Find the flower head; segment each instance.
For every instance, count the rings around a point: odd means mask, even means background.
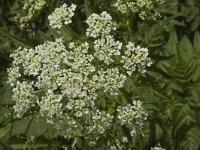
[[[126,49],[125,54],[126,55],[122,56],[122,58],[121,62],[125,64],[122,66],[126,69],[128,74],[130,75],[135,71],[137,70],[142,73],[146,72],[146,66],[151,66],[152,63],[150,58],[148,56],[148,49],[146,48],[142,48],[139,46],[135,46],[135,44],[131,42],[129,42],[127,46],[126,44],[127,51]]]
[[[74,12],[76,8],[76,5],[72,4],[71,3],[71,7],[70,5],[69,8],[67,4],[63,4],[61,7],[57,8],[53,11],[51,15],[48,16],[49,21],[49,25],[53,28],[57,28],[59,29],[61,28],[63,24],[67,25],[73,22],[71,21],[73,20],[71,20],[74,15]]]
[[[97,38],[96,37],[109,35],[109,34],[112,30],[116,30],[116,23],[112,22],[112,18],[110,14],[109,14],[105,11],[104,11],[99,15],[95,13],[94,13],[90,16],[87,18],[86,22],[89,26],[89,27],[86,32],[86,35],[89,36],[93,37]]]
[[[113,62],[113,61],[112,57],[114,56],[118,56],[120,55],[120,51],[122,46],[122,43],[118,41],[115,41],[113,37],[114,36],[107,35],[109,36],[103,37],[100,39],[95,40],[94,43],[95,44],[94,47],[95,52],[94,55],[96,57],[100,60],[107,64],[109,64]]]
[[[125,14],[129,10],[133,13],[137,13],[140,18],[140,19],[144,20],[148,17],[149,17],[155,20],[156,18],[160,16],[160,13],[156,11],[156,8],[162,6],[162,4],[166,1],[164,0],[127,0],[125,1],[121,0],[117,0],[117,2],[113,5],[119,13]]]
[[[147,114],[142,106],[142,105],[141,101],[137,100],[138,101],[133,101],[133,104],[128,104],[125,106],[119,106],[117,110],[118,112],[118,116],[117,116],[119,121],[121,125],[125,125],[127,127],[131,130],[131,136],[133,136],[139,133],[142,133],[143,124],[146,119],[147,115]]]

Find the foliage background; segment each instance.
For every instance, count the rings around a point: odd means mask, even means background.
[[[85,27],[81,23],[93,12],[99,12],[102,10],[108,10],[114,18],[124,25],[119,36],[125,39],[130,39],[140,44],[149,48],[151,57],[154,61],[154,65],[149,69],[145,75],[140,74],[130,79],[125,86],[128,96],[140,98],[145,103],[145,107],[148,111],[150,116],[145,124],[144,133],[144,137],[137,137],[136,143],[132,143],[132,149],[139,150],[147,150],[159,143],[166,150],[200,150],[200,82],[200,0],[168,0],[165,7],[160,10],[162,17],[155,21],[148,20],[144,21],[139,20],[137,16],[132,19],[133,16],[121,17],[117,16],[115,11],[109,9],[112,1],[100,0],[85,0],[83,1],[75,0],[72,2],[79,5],[78,12],[74,18],[77,25],[71,28],[79,34],[84,33]],[[22,119],[14,119],[12,109],[13,103],[11,99],[12,91],[6,82],[7,78],[6,70],[10,66],[11,60],[8,55],[20,46],[34,46],[47,40],[51,40],[57,36],[54,30],[48,29],[47,15],[57,6],[66,0],[47,0],[47,5],[35,16],[30,21],[27,28],[21,29],[16,18],[27,14],[21,9],[22,5],[19,0],[1,0],[0,3],[0,150],[18,150],[22,149],[55,150],[68,145],[62,137],[56,137],[54,133],[54,129],[41,120],[32,115],[28,115]],[[71,31],[65,31],[65,38],[70,40],[72,37],[67,34]],[[123,31],[131,28],[131,35],[130,35]],[[79,149],[88,149],[85,147],[79,147]]]

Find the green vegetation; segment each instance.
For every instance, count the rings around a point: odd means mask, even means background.
[[[0,3],[0,150],[56,150],[60,149],[73,150],[95,150],[110,149],[109,144],[114,145],[117,150],[154,150],[153,147],[159,146],[167,150],[200,150],[200,43],[200,0],[168,0],[158,7],[158,5],[154,4],[155,8],[149,10],[145,7],[138,7],[138,12],[135,13],[129,8],[123,14],[114,7],[116,0],[28,0],[1,0]],[[102,136],[92,137],[92,141],[97,138],[96,144],[93,145],[84,139],[84,135],[67,138],[51,124],[47,123],[46,118],[38,115],[40,112],[38,107],[34,107],[29,110],[20,117],[17,117],[16,112],[13,108],[17,102],[12,100],[12,88],[8,83],[8,74],[7,70],[12,67],[12,59],[9,55],[15,52],[20,47],[32,48],[47,41],[55,41],[55,39],[62,37],[66,47],[74,40],[77,45],[85,41],[94,46],[93,37],[86,36],[88,25],[86,22],[87,18],[93,13],[99,14],[105,10],[112,16],[112,20],[117,23],[116,31],[110,31],[116,40],[126,44],[130,41],[142,47],[148,48],[148,52],[152,62],[151,66],[146,68],[145,74],[136,70],[132,75],[127,77],[126,81],[118,96],[111,95],[100,91],[95,106],[99,109],[108,113],[114,116],[117,115],[117,106],[125,106],[132,103],[133,100],[140,100],[145,111],[148,115],[144,122],[144,126],[141,133],[131,136],[129,128],[124,125],[122,126],[115,120],[110,129],[106,130]],[[48,16],[56,9],[64,3],[70,4],[75,4],[76,8],[71,24],[63,26],[58,33],[56,29],[49,26]],[[156,12],[161,15],[159,17],[152,15]],[[118,63],[112,64],[111,62],[111,67],[119,65]],[[94,65],[98,64],[101,68],[101,63],[97,61]],[[145,11],[146,15],[142,14],[142,19],[140,12]],[[125,46],[121,48],[125,52]],[[126,141],[122,138],[126,136]],[[116,56],[117,63],[119,58]]]

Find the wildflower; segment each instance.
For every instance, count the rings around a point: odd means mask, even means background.
[[[12,69],[8,69],[9,75],[9,82],[14,86],[13,93],[14,91],[13,99],[15,102],[14,110],[20,116],[27,112],[30,109],[35,106],[39,107],[40,116],[45,117],[47,121],[55,126],[59,130],[65,130],[70,133],[62,132],[68,137],[80,136],[78,133],[83,132],[87,135],[99,135],[104,133],[107,129],[111,127],[112,116],[105,112],[98,110],[95,105],[95,101],[97,98],[97,90],[102,89],[108,85],[113,86],[117,92],[117,88],[123,87],[123,78],[119,75],[119,71],[115,71],[113,75],[111,74],[105,72],[104,76],[108,79],[103,81],[98,81],[98,72],[92,62],[94,58],[92,54],[89,54],[89,45],[86,41],[77,45],[73,42],[69,43],[69,49],[63,44],[62,39],[57,39],[53,42],[48,41],[41,45],[39,45],[34,48],[30,48],[18,49],[12,56],[14,60]],[[19,82],[22,75],[27,78],[27,82]],[[66,123],[58,119],[63,117],[68,119]],[[116,78],[113,80],[112,78],[116,73]],[[81,122],[75,119],[85,120]],[[19,65],[21,68],[21,73],[19,70]],[[77,130],[77,134],[73,131]],[[107,80],[112,80],[112,83]],[[110,79],[108,77],[110,74]]]
[[[127,12],[127,8],[126,4],[124,4],[122,0],[117,0],[117,2],[113,5],[117,10],[118,11],[122,13],[123,14],[125,14]]]
[[[12,100],[15,101],[16,104],[13,106],[15,107],[13,107],[18,117],[20,117],[26,113],[29,109],[35,106],[35,102],[39,99],[38,98],[34,93],[34,89],[33,87],[34,83],[32,82],[25,82],[27,81],[21,82],[17,81],[16,84],[15,88],[13,88],[13,93]]]
[[[98,134],[102,134],[107,130],[105,129],[109,129],[110,128],[112,124],[113,116],[103,111],[101,111],[97,109],[95,113],[93,114],[92,119],[93,125],[88,128],[89,130],[89,132],[97,132]]]
[[[104,37],[100,39],[95,40],[94,43],[95,44],[94,47],[95,52],[94,55],[96,57],[100,60],[106,62],[104,63],[109,64],[113,62],[112,56],[115,56],[120,55],[120,51],[122,46],[122,43],[118,41],[115,41],[113,37],[114,36],[107,35],[109,36]]]
[[[76,139],[82,137],[92,145],[109,129],[113,126],[113,117],[117,119],[120,124],[125,126],[131,130],[131,135],[133,136],[141,132],[146,115],[146,113],[142,107],[140,101],[133,101],[133,105],[119,106],[117,109],[117,116],[112,115],[107,111],[101,109],[98,105],[98,100],[100,100],[100,93],[105,93],[114,96],[118,95],[121,88],[122,88],[127,77],[124,73],[132,74],[136,69],[140,72],[145,72],[146,66],[150,66],[151,62],[148,56],[148,49],[139,47],[135,47],[134,43],[130,42],[126,46],[125,56],[121,56],[122,50],[122,42],[116,40],[110,34],[111,31],[116,29],[116,23],[112,22],[112,17],[105,11],[99,15],[93,14],[88,18],[86,22],[89,26],[85,35],[97,38],[93,42],[89,41],[76,41],[64,44],[62,39],[55,39],[55,41],[48,41],[33,48],[19,48],[10,56],[13,58],[12,67],[8,71],[9,82],[13,87],[13,99],[15,102],[14,109],[18,116],[21,116],[32,108],[37,106],[38,115],[44,118],[56,128],[60,136],[71,139]],[[75,5],[68,6],[64,3],[60,8],[56,8],[54,12],[49,17],[50,25],[54,28],[61,28],[63,24],[68,25],[71,21],[71,17],[74,15]],[[125,143],[129,140],[124,136],[118,143],[120,146],[120,141]],[[121,59],[121,63],[114,64],[115,59]],[[103,63],[99,64],[101,60]]]
[[[12,86],[14,86],[18,80],[21,76],[20,72],[19,71],[19,67],[15,66],[17,67],[9,68],[8,71],[8,83]]]
[[[125,125],[127,127],[131,130],[131,136],[133,136],[139,133],[142,133],[143,124],[146,119],[147,115],[147,114],[143,108],[142,105],[141,101],[137,100],[139,101],[133,101],[133,104],[128,104],[125,106],[119,106],[117,109],[118,115],[117,117],[121,125]]]
[[[63,99],[63,95],[61,94],[54,94],[52,90],[50,89],[46,92],[46,96],[43,96],[40,101],[37,102],[39,107],[40,107],[40,112],[42,116],[47,116],[48,118],[50,117],[51,119],[53,115],[58,114],[58,115],[62,114],[62,105],[61,100]]]
[[[121,62],[125,64],[123,66],[127,71],[128,75],[130,75],[137,69],[139,72],[144,73],[146,72],[146,66],[151,66],[152,63],[150,58],[148,56],[148,49],[146,48],[142,48],[139,46],[136,47],[134,43],[130,42],[129,41],[128,45],[126,45],[127,50],[125,52],[125,56],[122,56],[122,58]]]
[[[118,11],[124,14],[129,10],[134,13],[137,13],[140,18],[140,19],[144,20],[148,17],[149,17],[155,20],[158,17],[160,17],[160,13],[156,11],[157,6],[158,7],[161,7],[165,0],[155,0],[157,1],[151,0],[129,0],[125,1],[121,0],[117,0],[117,2],[113,5],[116,9]]]
[[[99,75],[97,81],[101,84],[101,88],[105,89],[104,90],[104,92],[108,92],[112,95],[118,95],[118,92],[120,88],[122,88],[124,83],[126,79],[126,76],[122,74],[120,74],[119,70],[117,68],[114,68],[105,70],[102,69],[99,71],[98,72]]]
[[[89,26],[89,27],[86,31],[86,36],[96,37],[109,35],[109,34],[112,30],[116,30],[116,23],[112,22],[112,18],[110,14],[109,14],[105,11],[104,11],[99,15],[95,13],[94,13],[90,16],[87,18],[86,22]]]
[[[32,19],[38,16],[44,7],[46,3],[46,1],[44,0],[25,0],[21,1],[24,3],[23,9],[27,11],[27,15],[26,16],[22,16],[19,18],[20,26],[21,29],[27,28],[28,24],[29,26],[29,21],[30,21],[34,20]]]
[[[89,44],[86,42],[83,43],[78,46],[74,46],[74,44],[75,43],[71,42],[69,43],[69,47],[71,50],[65,58],[64,63],[69,66],[72,70],[76,72],[76,71],[80,71],[80,73],[87,74],[88,74],[95,71],[95,68],[91,63],[94,58],[93,55],[89,54],[88,55]]]
[[[73,20],[71,20],[74,15],[74,12],[76,8],[76,5],[72,4],[70,4],[72,5],[68,7],[68,5],[64,3],[61,7],[57,8],[53,11],[51,15],[48,16],[49,21],[49,25],[53,28],[57,28],[59,29],[61,28],[63,24],[67,25],[73,22],[71,21]]]
[[[160,144],[156,145],[158,146],[152,147],[151,146],[151,150],[166,150],[164,148],[160,147]]]

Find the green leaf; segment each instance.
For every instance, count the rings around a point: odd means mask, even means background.
[[[2,33],[2,38],[0,39],[5,40],[5,36],[6,37],[10,40],[12,40],[10,41],[16,44],[14,45],[25,46],[28,44],[26,42],[16,36],[9,33],[6,33],[2,32],[1,35]],[[3,39],[3,37],[4,37],[4,38]]]
[[[3,128],[0,128],[0,142],[8,133],[9,135],[10,128],[11,127],[7,126]]]
[[[127,78],[124,85],[125,90],[129,93],[131,93],[134,89],[135,85],[134,87],[133,79],[132,81],[131,78]]]
[[[184,150],[198,150],[200,145],[200,139],[199,141],[200,133],[200,128],[198,127],[192,127],[186,134],[184,142],[181,144],[183,149]]]
[[[200,17],[198,17],[200,16],[196,17],[191,25],[191,31],[193,31],[197,30],[198,26],[199,28],[200,22]]]
[[[52,127],[47,123],[46,124],[45,120],[39,119],[36,118],[31,121],[31,118],[24,118],[24,119],[17,121],[13,123],[13,127],[14,127],[12,132],[12,136],[23,134],[26,134],[28,136],[40,136],[47,133],[47,131],[52,131],[52,132],[54,131]]]
[[[194,42],[194,50],[197,55],[198,58],[200,58],[200,33],[199,32],[195,32],[194,39],[193,44]]]
[[[64,40],[69,41],[71,41],[73,36],[72,35],[74,34],[70,32],[72,31],[68,30],[70,29],[65,26],[64,25],[61,29],[61,32],[64,37]]]
[[[91,5],[91,1],[87,0],[85,0],[84,3],[84,9],[86,17],[89,17],[92,13],[92,9],[90,8],[93,8],[89,5]]]
[[[15,150],[25,150],[25,148],[28,149],[34,149],[38,148],[38,149],[42,148],[46,148],[49,146],[46,144],[34,144],[30,145],[24,144],[13,144],[9,146],[11,147],[11,148]]]
[[[173,55],[176,57],[172,57],[172,60],[175,61],[176,60],[177,52],[177,46],[178,42],[177,35],[175,31],[171,32],[169,39],[166,46],[166,55]]]
[[[183,36],[179,45],[178,54],[180,62],[181,61],[187,63],[191,61],[192,58],[193,60],[193,53],[194,53],[192,44],[191,43],[187,36]]]

